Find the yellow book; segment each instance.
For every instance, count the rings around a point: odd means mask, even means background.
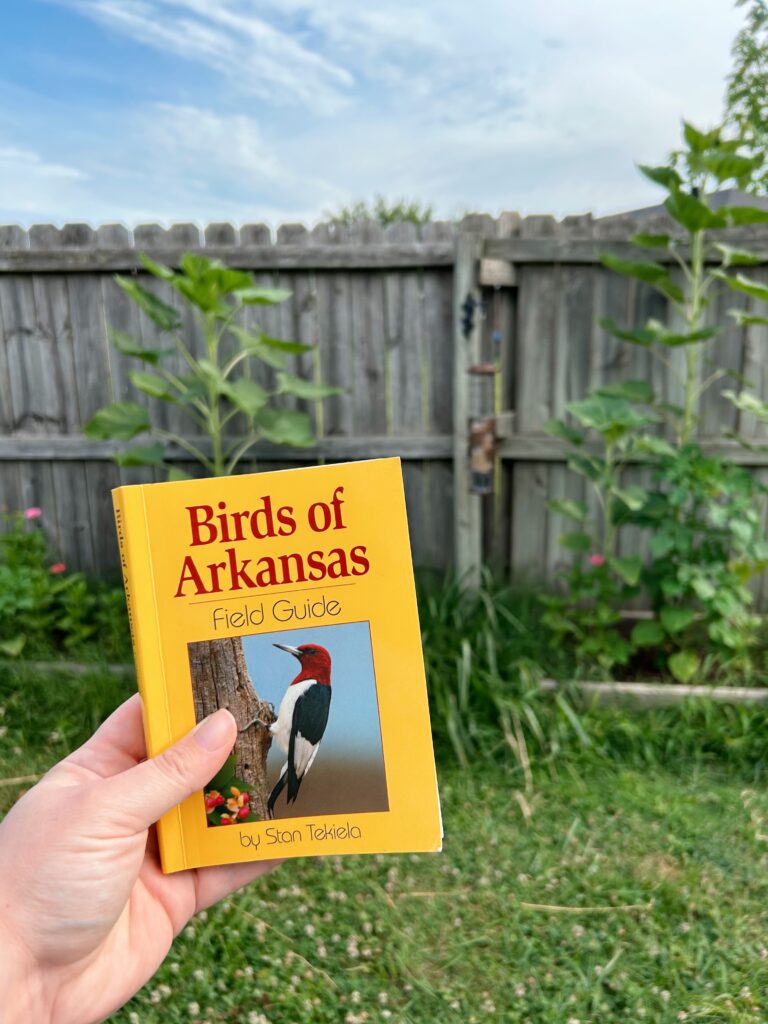
[[[158,754],[219,707],[228,707],[238,723],[238,740],[230,758],[210,784],[163,817],[157,827],[164,872],[222,863],[307,855],[440,850],[442,833],[400,460],[386,459],[241,476],[121,487],[112,492],[149,756]]]

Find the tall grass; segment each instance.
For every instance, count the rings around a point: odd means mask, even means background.
[[[541,677],[572,678],[573,666],[564,648],[555,645],[551,634],[541,623],[541,606],[534,585],[502,583],[486,568],[476,589],[464,587],[455,577],[440,581],[420,576],[418,584],[422,634],[437,756],[454,759],[463,769],[479,760],[513,756],[527,789],[531,788],[536,769],[577,774],[596,764],[612,762],[640,768],[671,767],[683,759],[690,765],[728,767],[751,779],[764,777],[768,766],[768,712],[758,706],[727,705],[701,699],[654,711],[584,706],[576,691],[545,692],[540,689]]]
[[[543,673],[564,674],[567,667],[561,654],[552,647],[550,634],[541,623],[540,606],[533,587],[501,583],[486,567],[476,588],[466,588],[454,577],[439,582],[422,577],[418,581],[422,636],[437,749],[449,749],[463,768],[480,757],[493,757],[511,750],[529,784],[532,759],[552,758],[562,746],[578,742],[587,746],[591,743],[569,701],[562,695],[544,695],[539,683]]]

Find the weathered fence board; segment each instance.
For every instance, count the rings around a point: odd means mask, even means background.
[[[565,415],[567,405],[592,387],[626,378],[646,379],[671,402],[681,397],[674,372],[684,353],[674,354],[671,370],[641,348],[618,342],[597,324],[604,315],[626,324],[667,315],[666,303],[651,288],[610,273],[598,263],[601,251],[632,255],[628,239],[637,227],[632,219],[524,217],[506,213],[498,219],[472,214],[460,224],[320,225],[309,232],[302,225],[283,225],[274,238],[264,225],[142,225],[131,232],[122,226],[0,227],[0,508],[40,505],[56,551],[70,565],[101,572],[114,569],[117,561],[109,489],[120,482],[152,481],[159,473],[147,468],[120,469],[110,460],[118,445],[86,439],[80,429],[98,407],[113,399],[149,402],[129,381],[138,364],[118,354],[108,341],[111,329],[134,334],[151,346],[168,343],[114,282],[113,273],[133,274],[180,311],[191,351],[202,355],[205,342],[179,295],[143,271],[138,257],[141,250],[174,266],[189,249],[253,271],[260,285],[289,289],[292,298],[277,307],[249,307],[244,325],[316,346],[316,352],[291,358],[292,371],[345,389],[322,403],[280,395],[279,402],[310,412],[317,435],[316,446],[298,451],[258,442],[243,460],[242,469],[264,469],[394,454],[402,458],[416,564],[441,568],[469,555],[537,574],[552,572],[564,559],[558,539],[569,523],[547,507],[556,496],[588,501],[592,515],[599,515],[593,492],[566,465],[567,447],[544,432],[547,420]],[[474,361],[495,362],[499,369],[492,411],[512,410],[512,426],[498,444],[497,493],[483,498],[467,495],[466,430],[471,401],[466,369]],[[707,316],[728,327],[709,349],[713,363],[745,376],[761,393],[768,387],[765,327],[741,327],[726,314],[733,308],[757,309],[756,301],[716,291]],[[768,427],[738,413],[721,393],[735,382],[725,376],[707,389],[701,402],[704,449],[739,462],[768,479],[768,456],[720,438],[722,430],[740,430],[759,442],[768,440]],[[158,417],[164,428],[199,443],[181,409],[163,405]],[[481,301],[469,340],[460,333],[461,305],[469,292]],[[622,537],[621,554],[641,551],[642,536],[627,530]],[[168,456],[179,468],[194,469],[185,450],[169,444]],[[265,387],[275,387],[275,371],[260,364],[254,372]],[[648,469],[630,464],[626,481],[647,481]],[[768,252],[768,234],[753,233],[752,246]],[[749,271],[768,282],[768,264]],[[703,364],[700,379],[705,383],[715,367]],[[231,423],[235,434],[246,425],[239,416]],[[756,588],[765,601],[764,579]]]

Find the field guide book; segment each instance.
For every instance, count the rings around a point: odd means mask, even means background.
[[[400,459],[384,459],[238,476],[119,487],[112,494],[149,756],[155,756],[220,707],[229,708],[238,723],[238,739],[229,759],[207,786],[164,816],[157,826],[162,865],[166,872],[222,863],[309,855],[433,851],[441,848],[442,833]]]

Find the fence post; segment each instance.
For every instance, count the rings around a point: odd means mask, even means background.
[[[457,235],[454,271],[453,315],[454,328],[453,449],[454,492],[454,557],[457,574],[463,586],[478,585],[482,560],[482,536],[481,497],[470,492],[470,476],[468,430],[470,414],[470,384],[469,367],[480,361],[481,343],[481,316],[478,280],[478,269],[484,242],[479,235],[461,232]],[[465,330],[465,303],[469,299],[476,303],[469,331]]]

